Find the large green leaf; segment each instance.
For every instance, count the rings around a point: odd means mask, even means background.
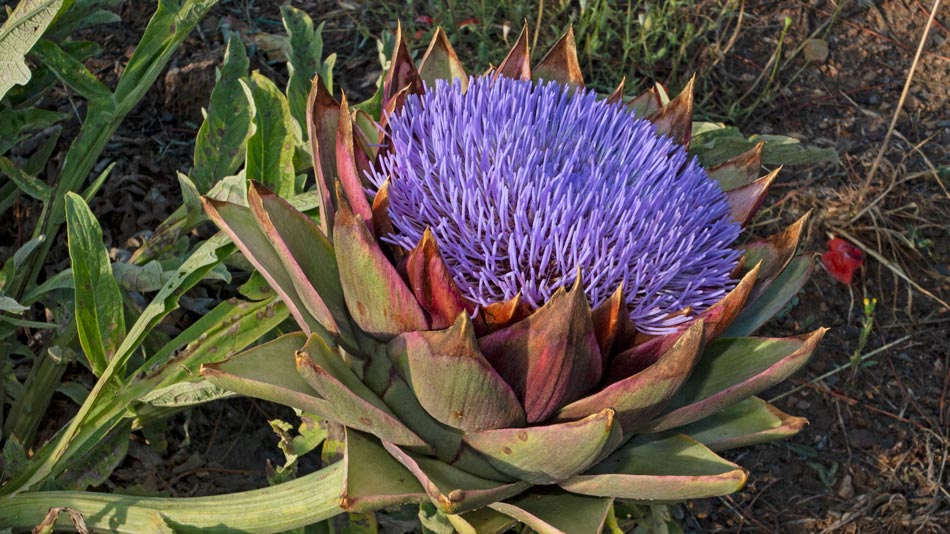
[[[457,515],[447,515],[446,517],[459,534],[503,534],[516,524],[517,520],[489,508],[483,508],[468,513]]]
[[[334,413],[329,403],[321,397],[298,373],[293,355],[306,343],[306,337],[302,333],[286,334],[273,341],[258,346],[233,356],[221,363],[204,365],[201,369],[202,376],[210,382],[216,385],[243,395],[266,400],[289,406],[325,417],[331,417]]]
[[[425,409],[441,423],[469,432],[501,428],[522,427],[525,423],[524,411],[513,391],[484,358],[478,348],[472,325],[467,313],[463,312],[453,326],[446,330],[426,332],[408,332],[397,337],[387,346],[390,357]]]
[[[805,419],[788,415],[758,397],[752,397],[717,413],[683,427],[679,427],[676,431],[690,436],[715,451],[747,446],[787,437],[797,433],[808,423]]]
[[[300,137],[299,132],[295,135],[294,129],[296,125],[292,119],[287,99],[272,81],[258,72],[254,72],[250,79],[240,80],[248,99],[254,102],[256,113],[254,117],[254,132],[247,141],[246,164],[246,172],[247,178],[261,183],[284,198],[289,198],[295,194],[295,174],[293,160],[296,139]]]
[[[310,313],[297,290],[293,278],[285,266],[275,247],[266,234],[251,209],[240,205],[211,199],[204,197],[203,202],[208,215],[232,240],[288,306],[293,317],[305,333],[317,332],[329,336],[325,327],[315,318]]]
[[[591,415],[579,421],[521,428],[508,428],[467,433],[464,438],[466,444],[487,458],[491,465],[503,473],[534,484],[551,484],[565,479],[586,469],[611,452],[622,442],[623,433],[615,420],[615,411],[608,408],[598,413]]]
[[[726,338],[715,341],[709,345],[690,377],[671,402],[669,411],[651,423],[650,431],[663,431],[696,421],[726,408],[784,380],[807,362],[827,329],[822,328],[806,335],[787,338]]]
[[[41,37],[51,23],[63,4],[63,0],[20,0],[0,29],[0,100],[15,85],[24,84],[30,80],[30,71],[25,61],[25,56]]]
[[[608,497],[594,497],[578,495],[556,490],[551,491],[539,491],[521,495],[509,500],[488,505],[493,509],[506,514],[529,526],[539,534],[600,534],[614,500]]]
[[[345,489],[340,501],[341,507],[347,511],[360,512],[370,512],[386,507],[422,501],[426,499],[425,490],[407,469],[393,458],[375,438],[351,429],[346,429],[346,442],[344,456],[344,470]]]
[[[102,232],[94,215],[82,199],[76,193],[68,193],[66,203],[66,213],[69,251],[72,264],[76,295],[75,308],[79,339],[93,372],[100,376],[116,352],[125,334],[125,323],[121,293],[112,272],[108,253],[102,240]]]
[[[106,391],[112,391],[117,382],[125,380],[122,371],[135,350],[139,348],[145,337],[163,317],[177,308],[180,295],[195,285],[226,257],[232,253],[234,248],[225,236],[219,234],[207,240],[194,251],[156,295],[129,330],[125,338],[73,420],[56,438],[36,452],[28,470],[11,480],[0,489],[0,495],[15,494],[65,469],[73,457],[90,447],[126,415],[129,402],[142,395],[133,390],[131,399],[119,401],[105,395]],[[168,374],[175,381],[190,371],[185,368],[172,366]],[[136,372],[136,377],[146,371],[146,367]]]
[[[19,142],[28,137],[30,132],[47,128],[68,117],[65,113],[47,110],[31,108],[21,109],[4,110],[3,115],[4,120],[0,122],[0,154],[4,154]]]
[[[411,472],[425,489],[430,499],[444,514],[456,514],[476,510],[492,503],[518,495],[531,487],[530,483],[524,482],[506,483],[482,478],[430,457],[412,454],[391,443],[383,442],[385,449]]]
[[[223,178],[235,173],[245,158],[246,141],[254,132],[253,118],[255,114],[254,100],[248,98],[239,80],[247,76],[249,63],[243,43],[236,35],[230,35],[224,59],[211,95],[207,113],[195,139],[194,166],[189,175],[200,193],[207,193],[213,185]]]
[[[727,337],[737,337],[749,335],[777,314],[798,293],[810,276],[815,258],[811,255],[802,255],[791,260],[786,268],[771,282],[766,281],[769,285],[760,292],[755,290],[744,309],[723,335]]]
[[[306,382],[333,405],[333,413],[327,417],[348,427],[371,433],[383,439],[402,445],[428,448],[426,442],[408,428],[392,413],[387,405],[356,376],[343,360],[340,354],[328,346],[322,338],[316,335],[311,335],[305,346],[296,353],[297,368]]]
[[[585,473],[574,477],[559,485],[570,492],[594,496],[613,497],[643,501],[677,501],[729,494],[739,489],[745,482],[747,475],[739,466],[720,457],[697,441],[682,435],[658,438],[650,435],[643,435],[633,440]]]
[[[320,230],[315,222],[284,199],[252,184],[248,192],[249,205],[258,223],[258,227],[267,237],[280,259],[299,297],[309,313],[328,331],[353,344],[353,335],[345,303],[333,246]]]

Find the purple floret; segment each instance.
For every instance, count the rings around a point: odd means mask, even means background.
[[[471,80],[466,93],[459,84],[439,83],[422,95],[410,95],[400,112],[390,118],[392,153],[382,160],[382,170],[369,178],[378,186],[389,177],[390,215],[395,231],[383,239],[411,250],[429,227],[446,262],[464,296],[484,306],[519,294],[531,307],[540,307],[558,288],[572,286],[579,269],[585,293],[593,307],[607,300],[622,282],[632,320],[639,331],[651,334],[670,333],[690,318],[676,314],[689,306],[697,314],[719,300],[736,284],[730,275],[741,253],[731,247],[741,230],[731,219],[725,195],[695,160],[667,137],[658,137],[652,124],[621,105],[608,105],[592,91],[574,91],[558,84],[483,77]]]

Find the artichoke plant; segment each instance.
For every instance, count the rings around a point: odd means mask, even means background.
[[[537,65],[530,66],[525,33],[500,64],[482,76],[468,77],[443,33],[438,31],[417,68],[400,36],[378,97],[355,107],[337,99],[315,78],[307,112],[307,126],[320,200],[318,220],[262,187],[251,185],[245,203],[204,199],[205,209],[285,302],[301,329],[202,369],[205,379],[236,392],[289,405],[344,428],[339,510],[364,511],[429,500],[459,532],[502,532],[517,520],[542,533],[591,534],[602,530],[615,499],[658,504],[728,494],[744,485],[746,471],[715,453],[793,435],[806,424],[754,396],[798,370],[811,356],[825,329],[791,338],[746,337],[787,304],[807,278],[813,258],[795,254],[804,219],[765,240],[741,237],[778,171],[760,178],[762,144],[706,169],[699,165],[704,146],[692,145],[692,84],[671,100],[660,86],[634,98],[624,98],[622,86],[605,98],[585,89],[570,31]]]

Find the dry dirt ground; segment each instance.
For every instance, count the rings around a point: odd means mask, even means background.
[[[790,441],[738,451],[730,456],[750,471],[748,486],[732,497],[695,502],[679,511],[688,530],[702,532],[946,532],[950,525],[950,476],[948,436],[950,425],[950,227],[950,112],[950,7],[939,11],[901,114],[875,175],[869,173],[887,132],[932,4],[929,0],[883,0],[855,3],[747,0],[739,38],[710,74],[710,85],[726,94],[740,94],[769,67],[786,16],[792,21],[780,56],[787,61],[773,81],[774,97],[738,123],[745,132],[789,134],[839,151],[841,163],[783,171],[756,223],[762,235],[811,211],[805,250],[822,252],[829,236],[846,236],[869,251],[866,263],[850,287],[837,283],[819,267],[793,307],[769,326],[769,334],[788,335],[824,325],[832,328],[811,363],[789,383],[765,394],[786,411],[810,418],[811,425]],[[118,249],[133,249],[139,233],[152,228],[180,202],[174,171],[189,168],[192,142],[221,57],[223,30],[239,31],[252,49],[254,66],[275,79],[286,79],[282,65],[269,63],[260,33],[282,33],[276,1],[236,2],[220,4],[187,41],[163,78],[122,127],[102,158],[118,160],[113,176],[92,206],[102,221],[107,242]],[[107,483],[106,490],[183,496],[234,491],[264,485],[265,462],[282,460],[266,420],[289,414],[267,403],[223,401],[172,419],[167,429],[168,449],[161,454],[136,440],[126,461]],[[352,95],[366,97],[379,71],[375,43],[366,37],[365,15],[374,3],[313,1],[294,3],[325,22],[326,50],[339,53],[335,79]],[[107,52],[89,65],[107,81],[122,64],[150,16],[150,2],[122,3],[123,26],[95,37]],[[852,371],[849,361],[858,348],[866,297],[879,299],[862,366]],[[24,201],[14,222],[4,222],[4,232],[26,236],[36,209]],[[798,48],[809,38],[821,39],[828,46],[828,55],[818,54]],[[53,260],[57,271],[68,261],[64,248]],[[68,400],[57,398],[58,410],[71,411]],[[65,93],[55,107],[71,109]]]

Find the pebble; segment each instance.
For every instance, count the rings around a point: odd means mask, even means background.
[[[810,63],[816,63],[820,64],[826,62],[829,56],[829,46],[825,40],[815,38],[806,40],[802,50],[805,60]]]

